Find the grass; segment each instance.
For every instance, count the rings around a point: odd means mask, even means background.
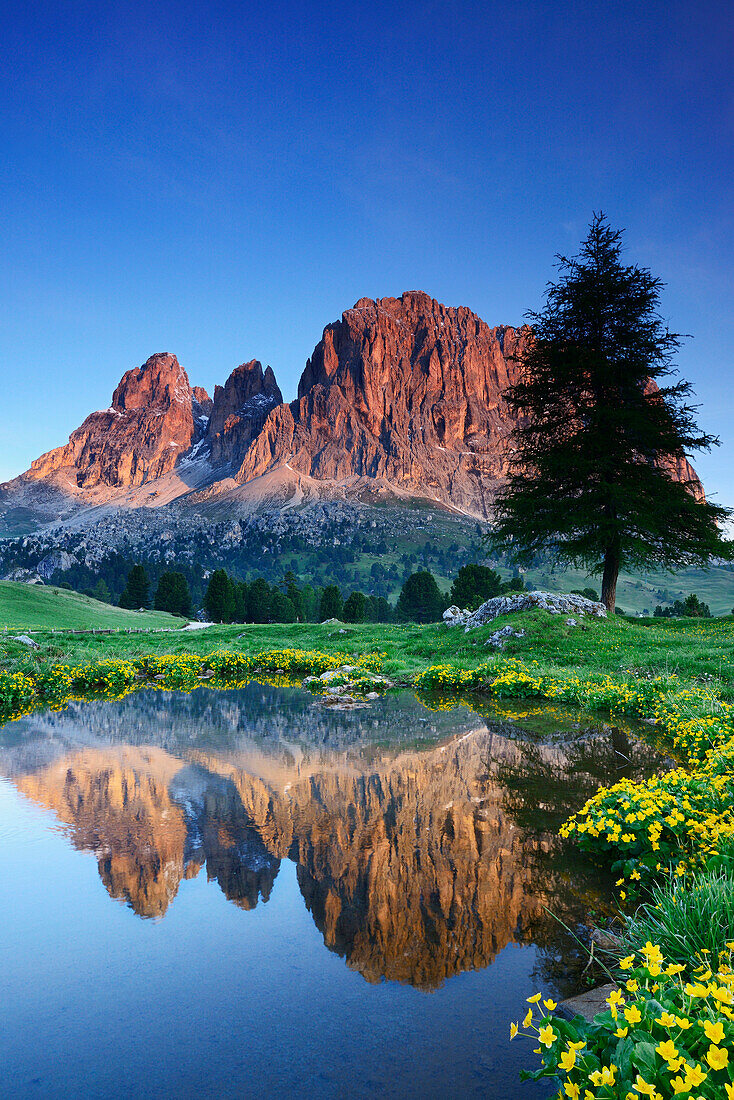
[[[181,627],[181,620],[164,612],[147,611],[143,613],[121,609],[72,591],[51,586],[32,585],[9,581],[0,581],[0,628],[18,631],[45,629],[71,630],[76,629],[142,628]]]
[[[496,619],[491,625],[466,633],[460,628],[447,629],[443,624],[370,624],[348,625],[293,624],[213,626],[201,631],[108,635],[34,634],[40,648],[30,657],[27,648],[0,635],[0,666],[12,671],[26,667],[28,662],[82,662],[107,657],[136,657],[145,654],[209,653],[220,648],[251,654],[269,647],[311,649],[328,653],[345,652],[354,656],[375,652],[384,653],[383,670],[392,678],[406,683],[429,664],[450,663],[471,670],[496,651],[484,644],[492,632],[508,622],[526,631],[525,637],[508,641],[501,654],[538,662],[540,671],[563,671],[647,679],[652,676],[677,674],[683,682],[705,683],[720,691],[723,698],[734,700],[734,619],[691,620],[626,620],[615,616],[605,620],[589,620],[576,627],[566,626],[565,617],[535,611]],[[137,628],[144,620],[143,615],[97,605],[105,611],[130,616]],[[169,623],[181,622],[168,616],[158,616]]]
[[[734,882],[728,870],[706,870],[692,876],[674,877],[652,887],[649,900],[628,919],[623,936],[623,955],[629,951],[640,951],[648,941],[659,946],[667,961],[684,965],[687,969],[700,964],[715,966],[720,955],[729,955],[729,945],[734,939]]]

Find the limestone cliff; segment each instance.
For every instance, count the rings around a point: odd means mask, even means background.
[[[501,393],[516,378],[520,356],[530,336],[530,328],[490,327],[466,307],[445,307],[422,292],[408,292],[397,298],[361,299],[336,322],[327,326],[300,380],[297,400],[274,410],[250,448],[236,477],[242,484],[281,463],[319,480],[359,477],[383,478],[408,492],[484,515],[490,513],[493,490],[506,468],[506,446],[511,424]]]
[[[202,435],[206,421],[202,406],[209,404],[206,392],[198,388],[196,393],[192,390],[186,373],[173,354],[162,353],[151,356],[141,367],[126,372],[114,392],[111,406],[103,411],[92,413],[71,435],[67,444],[43,455],[33,463],[26,476],[31,479],[43,479],[59,472],[73,489],[91,489],[101,485],[119,489],[138,485],[167,474]]]

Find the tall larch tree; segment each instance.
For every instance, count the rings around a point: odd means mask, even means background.
[[[549,283],[544,310],[529,314],[535,336],[521,362],[520,379],[504,396],[516,418],[508,481],[496,500],[494,540],[517,564],[528,564],[538,553],[551,552],[561,561],[585,566],[591,573],[602,575],[602,599],[609,611],[614,609],[619,570],[638,567],[671,569],[731,556],[731,544],[723,539],[719,528],[728,511],[706,500],[685,455],[719,444],[716,438],[698,429],[689,382],[677,379],[672,360],[683,338],[669,330],[659,312],[661,281],[644,268],[622,263],[622,231],[613,230],[602,213],[594,216],[577,258],[557,257],[558,282]]]

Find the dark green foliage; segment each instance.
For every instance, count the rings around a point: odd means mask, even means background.
[[[499,573],[489,567],[471,563],[460,568],[452,585],[450,596],[451,602],[462,608],[475,610],[488,599],[500,595],[502,588],[502,582]]]
[[[187,580],[181,572],[173,571],[165,571],[160,577],[154,599],[154,608],[158,610],[167,611],[173,614],[187,617],[191,616],[191,596]]]
[[[290,598],[278,588],[271,588],[270,613],[270,622],[291,623],[296,621],[296,610]]]
[[[396,607],[396,618],[400,621],[410,621],[424,623],[439,621],[447,605],[446,599],[440,591],[433,575],[427,571],[420,571],[409,575],[403,586]]]
[[[98,600],[105,603],[109,603],[111,598],[110,590],[103,578],[100,578],[94,586],[92,590],[92,595]]]
[[[234,621],[242,623],[247,622],[248,612],[248,608],[249,586],[243,581],[235,582],[235,608]]]
[[[220,569],[213,572],[210,578],[204,599],[204,607],[209,618],[212,622],[227,623],[232,621],[235,613],[236,602],[235,589],[233,582],[224,569]]]
[[[518,573],[502,585],[502,593],[516,593],[525,591],[525,584],[523,578]]]
[[[558,559],[585,566],[602,575],[602,600],[613,610],[619,568],[676,567],[693,563],[707,564],[713,556],[730,556],[732,546],[722,540],[718,525],[727,512],[701,498],[696,481],[675,480],[672,469],[679,468],[685,452],[709,448],[719,441],[697,429],[687,381],[670,382],[672,359],[682,339],[670,331],[658,312],[661,282],[646,269],[621,263],[621,237],[601,214],[595,215],[577,259],[558,257],[559,281],[549,285],[544,310],[531,316],[535,336],[523,359],[521,380],[504,394],[509,407],[520,416],[513,434],[515,446],[509,478],[496,503],[495,544],[506,549],[517,562],[528,564],[537,553],[551,549]]]
[[[709,606],[698,598],[694,593],[688,595],[684,601],[676,599],[671,607],[665,608],[658,604],[654,611],[654,617],[662,617],[666,618],[679,617],[712,618]]]
[[[247,607],[247,621],[255,623],[266,623],[270,621],[271,605],[271,590],[266,580],[259,576],[249,587]]]
[[[128,575],[126,586],[119,600],[119,606],[123,608],[132,609],[144,608],[148,606],[150,583],[147,572],[141,564],[134,564]]]
[[[285,594],[290,601],[294,609],[295,617],[298,621],[305,621],[304,608],[301,590],[298,588],[297,579],[293,571],[289,570],[285,576],[285,583],[286,587]],[[294,621],[293,620],[279,620],[277,621]]]
[[[392,621],[392,608],[387,599],[382,596],[372,596],[366,597],[365,621],[371,622],[386,623]]]
[[[599,602],[599,595],[596,590],[590,587],[586,587],[578,590],[572,590],[572,594],[576,594],[584,597],[592,601]]]
[[[351,592],[344,604],[342,614],[345,622],[356,623],[363,622],[366,617],[366,597],[360,592]]]
[[[343,608],[343,602],[339,588],[335,585],[327,585],[322,592],[319,610],[319,620],[322,622],[331,618],[340,618]]]
[[[319,602],[317,595],[314,589],[310,584],[306,584],[301,592],[301,604],[303,611],[304,622],[316,622],[318,618]]]

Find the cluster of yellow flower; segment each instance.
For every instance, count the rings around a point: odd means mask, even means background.
[[[332,654],[298,649],[269,649],[253,655],[219,650],[203,657],[194,654],[150,655],[131,660],[103,659],[76,666],[62,664],[40,667],[33,677],[20,673],[10,673],[0,670],[0,718],[6,720],[19,717],[43,705],[61,706],[72,699],[96,696],[118,698],[142,686],[190,691],[201,685],[204,678],[213,686],[229,686],[247,681],[254,675],[277,674],[279,684],[310,674],[319,674],[347,663],[360,672],[366,686],[370,674],[380,670],[384,654],[377,653],[355,658],[343,653]]]
[[[542,1001],[545,1011],[539,1021],[534,1021],[534,1006],[541,1002],[540,992],[527,999],[530,1007],[521,1024],[510,1024],[510,1039],[522,1032],[540,1043],[534,1052],[542,1055],[541,1067],[528,1078],[556,1077],[563,1083],[558,1097],[570,1100],[599,1100],[603,1097],[639,1100],[643,1097],[659,1100],[673,1096],[734,1100],[734,973],[731,966],[734,942],[727,944],[727,952],[719,959],[716,970],[701,968],[687,978],[683,965],[666,962],[658,945],[647,942],[640,952],[620,960],[621,978],[606,1000],[606,1008],[589,1022],[578,1016],[571,1021],[553,1014],[557,1006],[550,998]]]
[[[697,771],[674,770],[638,783],[625,779],[610,787],[601,788],[560,830],[562,837],[575,837],[583,849],[611,854],[619,860],[622,877],[617,884],[622,886],[626,880],[639,881],[641,876],[667,872],[673,863],[677,872],[708,863],[721,852],[723,846],[734,842],[734,795],[732,774],[707,776]]]
[[[21,672],[12,673],[5,670],[0,670],[0,716],[11,715],[19,716],[32,710],[34,706],[35,692],[35,681]]]
[[[690,770],[679,769],[639,784],[624,780],[612,787],[601,789],[561,830],[563,837],[574,836],[583,847],[610,853],[621,862],[623,881],[667,870],[672,859],[679,870],[704,863],[721,854],[723,845],[734,847],[734,708],[708,686],[679,687],[677,677],[658,677],[631,683],[602,676],[583,679],[578,676],[558,677],[541,675],[535,662],[527,665],[517,659],[493,660],[468,672],[449,665],[432,666],[415,679],[420,688],[446,692],[481,688],[494,696],[537,696],[652,721]]]

